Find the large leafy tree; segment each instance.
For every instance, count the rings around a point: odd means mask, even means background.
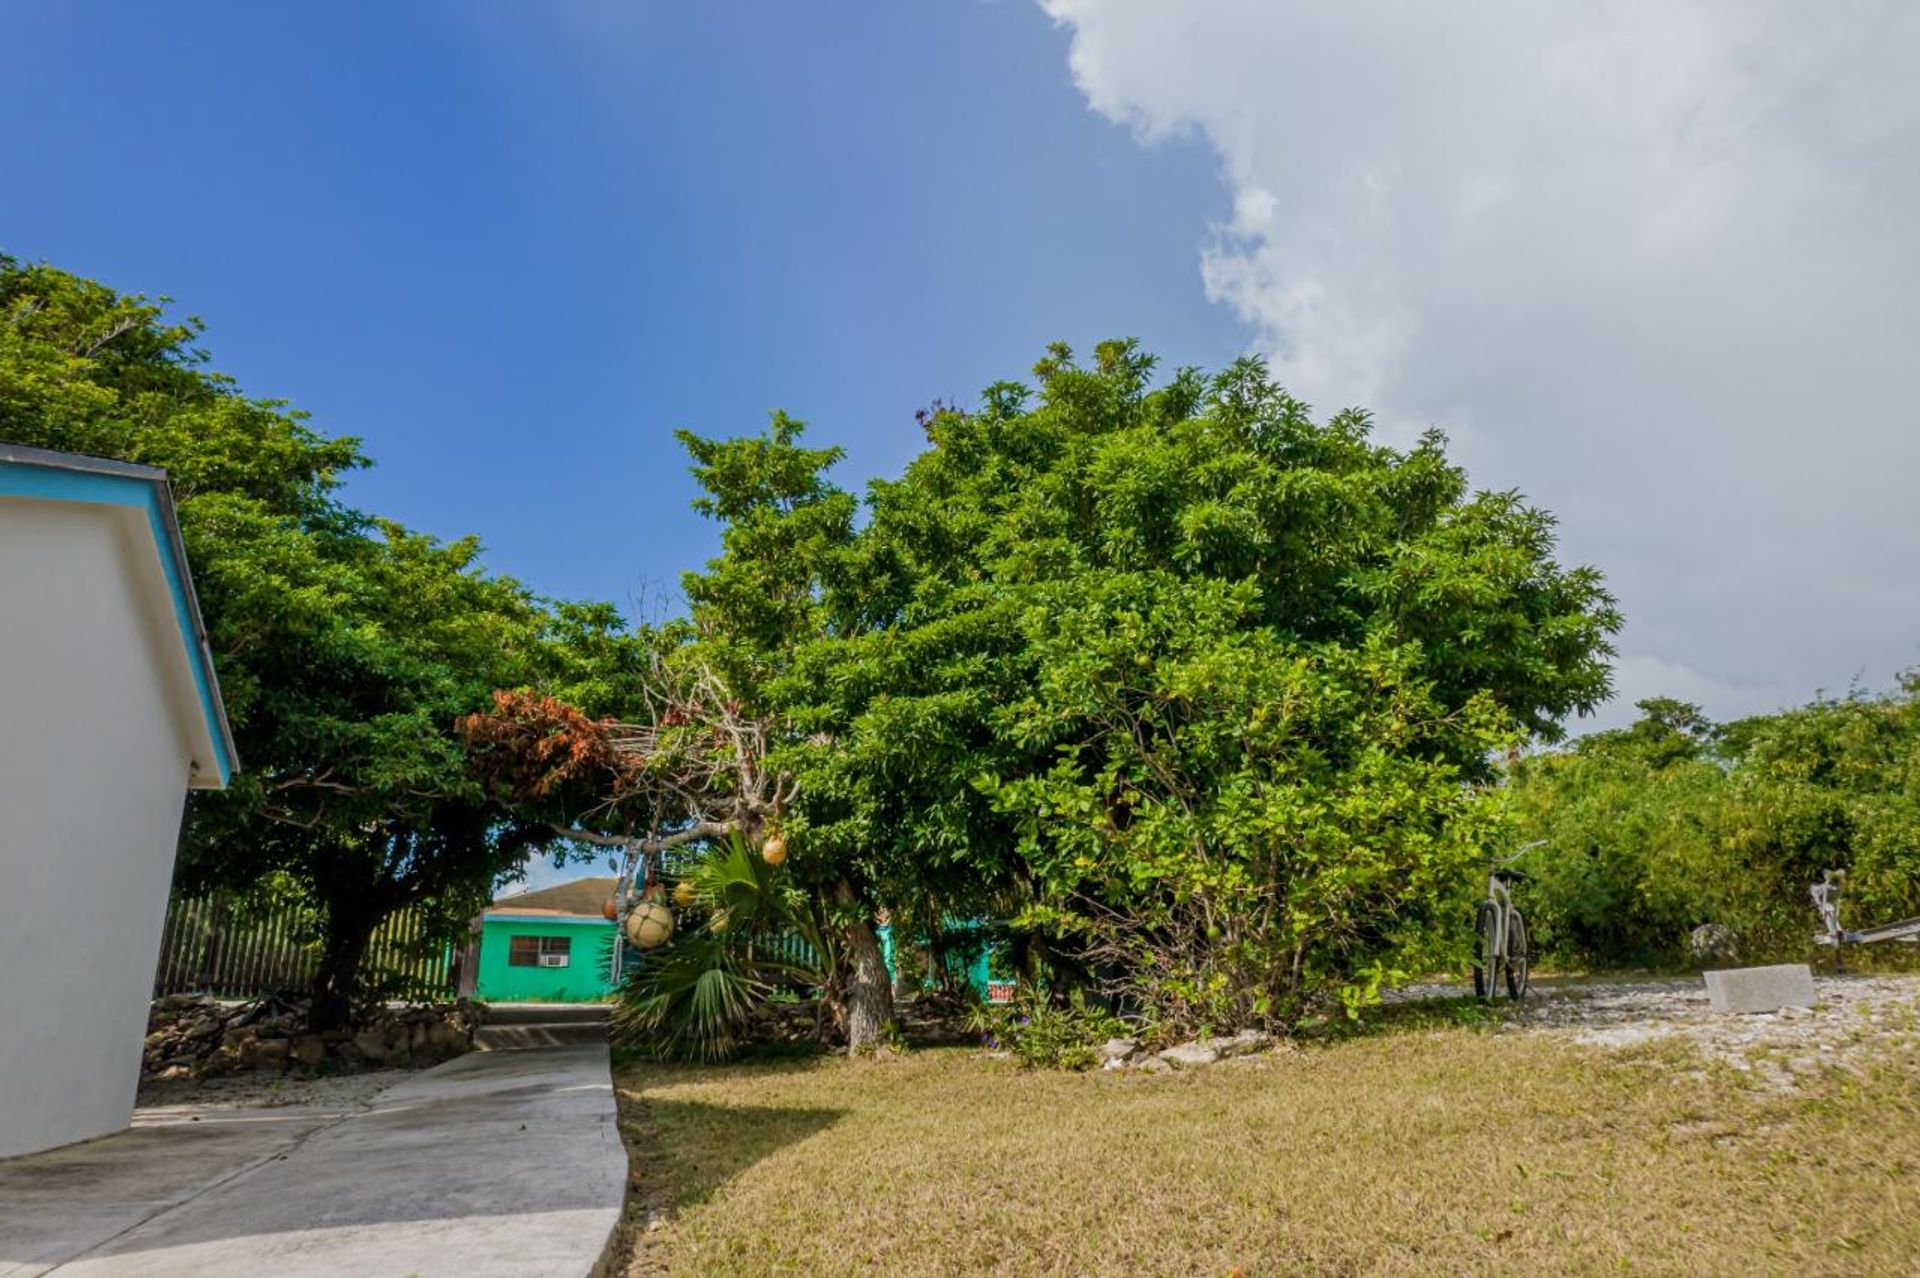
[[[1249,359],[1210,379],[1188,370],[1154,387],[1151,360],[1129,343],[1106,343],[1085,369],[1058,347],[1036,369],[1038,386],[995,385],[973,413],[941,408],[925,418],[930,447],[897,482],[876,484],[846,570],[820,595],[832,632],[801,650],[794,712],[814,742],[815,772],[801,790],[808,837],[863,851],[881,880],[966,881],[1023,895],[1026,917],[1108,984],[1183,1026],[1283,1018],[1332,990],[1362,999],[1396,969],[1430,961],[1470,863],[1489,846],[1492,813],[1474,797],[1494,755],[1524,734],[1553,739],[1563,717],[1604,699],[1616,612],[1596,572],[1554,562],[1552,518],[1510,493],[1474,493],[1433,434],[1405,453],[1371,442],[1366,416],[1350,411],[1319,424]]]
[[[796,686],[805,653],[843,633],[831,606],[853,562],[855,499],[824,477],[840,453],[801,445],[801,424],[777,413],[765,434],[722,441],[681,433],[703,493],[694,506],[720,524],[720,554],[683,579],[691,616],[650,634],[651,665],[626,701],[598,719],[558,700],[502,694],[492,711],[463,725],[485,777],[524,812],[537,813],[575,838],[621,847],[657,868],[670,853],[681,866],[703,849],[709,868],[737,859],[735,843],[752,847],[805,823],[796,805],[818,804],[830,791],[812,762],[817,751],[835,755],[831,738],[808,739]],[[854,1051],[877,1045],[892,1018],[891,991],[873,924],[878,899],[872,861],[864,844],[808,837],[768,898],[811,937],[824,992]],[[651,1012],[624,1019],[627,1026],[653,1025],[696,1006],[663,991],[732,988],[742,947],[752,949],[749,913],[765,924],[769,912],[727,909],[722,934],[682,929],[668,952],[654,956],[629,998]],[[744,1010],[738,999],[702,1003],[718,1025]],[[733,1035],[673,1031],[672,1042],[733,1042]]]
[[[721,524],[721,553],[702,570],[684,576],[698,657],[719,667],[753,714],[774,726],[770,764],[793,780],[799,807],[820,807],[832,794],[830,777],[812,764],[822,755],[836,757],[839,747],[832,736],[811,730],[800,683],[807,652],[845,636],[857,622],[841,602],[857,578],[856,498],[825,478],[841,450],[804,447],[801,424],[778,412],[763,435],[717,441],[681,432],[703,494],[694,506]],[[849,1046],[859,1052],[878,1044],[893,1019],[891,989],[873,924],[881,888],[871,845],[859,839],[806,838],[799,843],[791,874],[811,899],[825,938],[842,960],[832,964],[837,980],[829,994],[840,1005]],[[806,824],[797,809],[790,827]]]
[[[244,770],[226,794],[196,795],[189,809],[181,870],[182,886],[241,885],[284,871],[322,907],[325,929],[313,1011],[316,1026],[333,1027],[347,1019],[361,959],[372,931],[394,911],[414,905],[453,925],[551,829],[523,822],[473,778],[454,720],[485,705],[492,689],[555,681],[582,701],[610,695],[627,655],[619,620],[608,608],[547,606],[514,581],[483,572],[474,541],[443,543],[355,510],[340,499],[341,477],[367,462],[356,439],[322,437],[282,403],[250,398],[208,366],[197,321],[171,321],[161,305],[46,267],[0,257],[0,439],[160,465],[169,472]]]

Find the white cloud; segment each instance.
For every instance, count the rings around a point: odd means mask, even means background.
[[[1071,71],[1091,105],[1148,141],[1198,133],[1217,150],[1232,209],[1200,257],[1200,286],[1247,321],[1284,382],[1321,409],[1367,405],[1393,440],[1437,422],[1481,484],[1520,488],[1562,516],[1566,553],[1606,570],[1627,611],[1621,691],[1663,674],[1727,716],[1920,663],[1920,395],[1920,75],[1920,7],[1904,4],[1702,3],[1312,4],[1254,0],[1045,0],[1044,7],[1072,32]]]
[[[1815,688],[1787,688],[1735,683],[1719,679],[1681,663],[1650,655],[1627,655],[1617,662],[1615,672],[1616,697],[1594,717],[1570,725],[1575,732],[1628,726],[1638,715],[1636,702],[1650,697],[1669,697],[1714,708],[1714,717],[1723,721],[1772,712],[1809,700]]]

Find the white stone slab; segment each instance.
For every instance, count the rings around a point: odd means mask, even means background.
[[[1752,1013],[1775,1012],[1784,1007],[1811,1007],[1818,1001],[1810,969],[1806,964],[1784,964],[1769,966],[1711,971],[1703,973],[1711,1004],[1716,1012]]]

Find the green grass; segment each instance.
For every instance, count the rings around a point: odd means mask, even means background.
[[[1034,1073],[965,1049],[922,1051],[898,1060],[763,1061],[716,1069],[623,1062],[616,1074],[635,1172],[627,1274],[944,1274],[1907,1273],[1920,1255],[1920,1066],[1910,1048],[1866,1064],[1864,1078],[1833,1071],[1781,1095],[1671,1044],[1608,1054],[1541,1036],[1443,1024],[1328,1043],[1176,1075]],[[1409,1024],[1434,1025],[1441,1017],[1425,1008]]]

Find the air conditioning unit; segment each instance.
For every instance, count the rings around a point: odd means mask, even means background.
[[[545,968],[563,968],[569,966],[569,956],[562,954],[541,954],[539,958],[539,966]]]

